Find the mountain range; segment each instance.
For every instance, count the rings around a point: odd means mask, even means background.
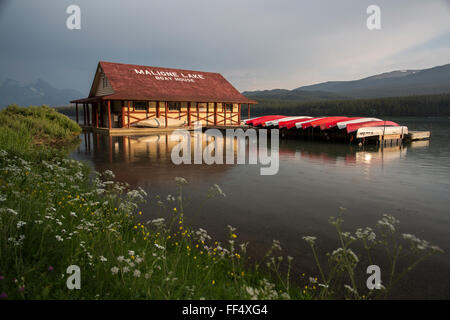
[[[357,80],[349,81],[331,81],[300,87],[292,90],[278,89],[259,91],[246,91],[242,94],[249,98],[259,100],[292,100],[301,101],[369,98],[400,96],[432,94],[450,93],[450,64],[427,69],[415,70],[401,70],[384,73]]]
[[[399,70],[376,75],[357,80],[347,81],[331,81],[300,87],[292,90],[280,89],[253,91],[244,91],[243,95],[249,98],[257,100],[313,101],[318,100],[331,100],[384,97],[450,93],[450,64],[427,69]],[[84,96],[80,91],[72,89],[57,89],[41,78],[22,86],[17,80],[7,79],[0,85],[0,109],[12,103],[25,106],[46,104],[52,106],[61,106],[68,105],[70,100]]]
[[[47,82],[41,79],[38,79],[26,85],[21,85],[18,81],[11,79],[7,79],[0,85],[0,108],[6,107],[8,105],[13,103],[24,106],[33,105],[40,105],[44,104],[52,106],[57,106],[68,105],[69,101],[83,96],[83,94],[76,90],[70,89],[56,89]]]

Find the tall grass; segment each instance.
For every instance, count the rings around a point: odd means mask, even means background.
[[[374,242],[371,233],[357,231],[354,236],[341,230],[341,220],[335,223],[342,246],[330,255],[331,271],[328,275],[319,263],[313,237],[304,237],[313,250],[320,273],[320,278],[311,278],[311,283],[301,285],[291,280],[299,277],[291,272],[292,257],[283,258],[280,245],[276,240],[261,260],[249,262],[247,255],[247,243],[241,243],[236,229],[228,225],[229,238],[224,244],[213,240],[204,229],[194,230],[185,224],[184,189],[189,182],[180,177],[175,179],[175,194],[164,199],[156,197],[164,215],[158,219],[144,221],[138,207],[147,197],[142,189],[132,190],[127,184],[116,182],[111,171],[94,174],[95,178],[90,180],[90,169],[80,162],[69,159],[65,152],[54,148],[72,143],[81,130],[75,123],[46,106],[26,108],[11,106],[0,113],[0,299],[280,299],[303,299],[340,297],[343,290],[351,290],[350,298],[360,298],[354,276],[355,265],[361,259],[348,248],[355,239]],[[81,273],[80,289],[71,289],[67,286],[69,266],[77,265]],[[412,243],[415,250],[429,249],[433,252],[441,250],[407,233],[404,238]],[[225,196],[219,186],[215,185],[208,190],[208,199]],[[395,243],[393,254],[397,255],[409,251]],[[388,290],[396,282],[392,276],[387,284]],[[351,285],[341,286],[342,279],[351,280]]]
[[[89,169],[80,162],[70,159],[63,153],[48,147],[70,142],[79,131],[79,127],[69,120],[46,107],[23,108],[11,106],[0,114],[0,298],[27,299],[240,299],[257,298],[266,299],[306,298],[301,290],[289,284],[289,278],[283,277],[276,278],[267,270],[263,271],[247,263],[246,244],[238,243],[239,238],[234,228],[230,227],[230,240],[224,244],[214,241],[204,229],[194,230],[184,223],[183,187],[188,182],[182,178],[176,178],[176,194],[158,202],[167,214],[159,219],[144,222],[137,205],[147,196],[143,190],[131,190],[127,184],[115,182],[113,172],[96,173],[93,180],[89,180]],[[79,266],[81,273],[81,289],[69,290],[66,284],[67,268],[72,265]],[[217,185],[208,190],[209,197],[225,196]]]

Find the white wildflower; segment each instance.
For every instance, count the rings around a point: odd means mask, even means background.
[[[141,272],[137,269],[135,270],[134,271],[133,276],[137,278],[139,278],[141,276]]]
[[[119,272],[119,268],[115,266],[111,268],[112,275],[113,274],[117,274]]]

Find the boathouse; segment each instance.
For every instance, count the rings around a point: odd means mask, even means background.
[[[246,104],[248,116],[250,118],[250,105],[258,103],[245,97],[237,90],[220,73],[205,72],[107,62],[102,61],[98,64],[88,97],[71,101],[76,107],[76,120],[79,124],[79,106],[82,106],[83,113],[83,120],[82,125],[96,128],[128,128],[138,126],[140,121],[157,118],[161,119],[164,127],[170,126],[170,119],[183,120],[188,127],[198,121],[204,126],[229,126],[241,124],[241,107]]]

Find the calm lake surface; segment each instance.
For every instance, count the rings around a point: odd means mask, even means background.
[[[80,147],[71,154],[73,158],[84,161],[97,171],[113,170],[118,180],[127,182],[133,187],[141,187],[149,193],[149,203],[142,208],[146,219],[168,215],[159,211],[155,203],[155,195],[165,198],[176,193],[174,178],[179,176],[187,179],[190,184],[184,188],[189,200],[186,209],[186,218],[192,226],[205,228],[213,237],[223,241],[227,239],[227,225],[236,226],[239,240],[250,242],[249,249],[252,256],[261,257],[270,246],[273,239],[280,240],[285,254],[294,256],[295,278],[304,272],[308,275],[317,275],[317,271],[309,248],[301,238],[304,234],[317,236],[317,245],[322,255],[339,247],[334,229],[328,222],[328,217],[337,215],[339,206],[347,208],[344,214],[344,229],[354,232],[357,227],[374,226],[384,213],[392,214],[400,220],[400,232],[411,233],[441,247],[446,251],[423,262],[391,292],[394,298],[450,298],[450,118],[390,118],[412,130],[431,130],[431,140],[414,142],[403,146],[386,147],[383,151],[375,147],[364,147],[300,140],[280,140],[279,173],[272,176],[260,176],[260,165],[173,165],[170,156],[171,148],[178,143],[165,134],[142,137],[110,137],[92,134],[82,134]],[[226,194],[225,198],[206,199],[208,190],[213,184],[218,184]],[[385,261],[374,261],[381,266]]]

